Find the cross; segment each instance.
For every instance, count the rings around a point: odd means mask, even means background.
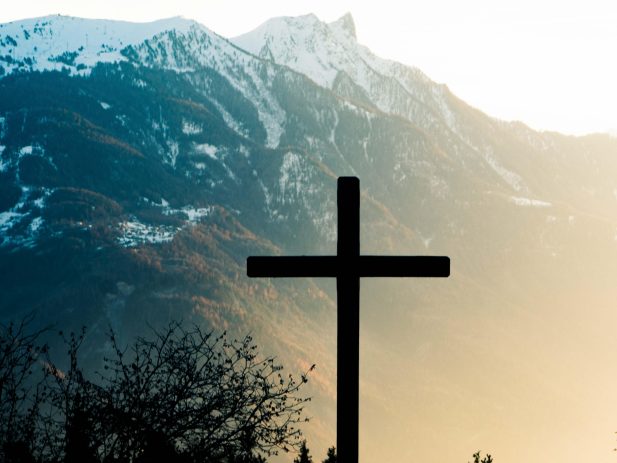
[[[450,258],[443,256],[382,256],[360,255],[360,196],[359,179],[355,177],[339,177],[337,197],[338,219],[337,256],[253,256],[247,258],[247,276],[252,277],[335,277],[337,282],[337,461],[341,463],[358,463],[359,387],[359,309],[360,277],[448,277],[450,273]]]

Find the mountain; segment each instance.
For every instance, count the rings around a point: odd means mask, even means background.
[[[87,75],[97,63],[110,63],[126,60],[121,51],[128,46],[139,44],[152,37],[167,31],[176,31],[185,33],[192,28],[205,29],[196,22],[180,18],[171,18],[148,23],[136,23],[106,20],[93,20],[57,15],[12,22],[0,25],[2,37],[0,45],[3,55],[3,73],[42,71],[60,71],[67,68],[73,74]]]
[[[389,459],[459,460],[479,448],[495,445],[502,461],[523,457],[532,462],[548,448],[563,461],[596,452],[574,438],[562,443],[557,435],[586,435],[588,443],[617,416],[605,406],[616,380],[601,373],[615,347],[612,279],[617,263],[617,139],[601,134],[577,137],[531,130],[522,123],[496,120],[470,106],[414,68],[377,57],[356,41],[354,21],[349,14],[329,25],[312,16],[274,19],[245,35],[228,40],[193,21],[177,18],[142,24],[52,16],[0,25],[0,320],[36,311],[39,324],[90,328],[84,354],[93,362],[104,350],[101,339],[109,325],[125,340],[174,319],[199,322],[213,329],[253,334],[264,352],[275,352],[294,372],[318,364],[311,381],[313,422],[307,430],[314,455],[333,443],[335,383],[335,286],[326,280],[287,281],[251,280],[245,277],[245,258],[255,254],[322,254],[336,252],[336,176],[358,175],[362,186],[362,252],[376,254],[450,254],[453,274],[449,281],[365,281],[362,293],[362,454],[367,462]],[[523,429],[532,436],[522,450],[512,438]],[[451,444],[443,450],[444,435]]]
[[[320,86],[330,89],[342,97],[351,99],[390,114],[396,114],[416,123],[423,128],[428,128],[433,124],[451,120],[450,109],[444,99],[447,94],[446,88],[432,82],[418,69],[405,66],[399,63],[382,59],[357,42],[353,18],[348,14],[327,25],[313,15],[294,18],[286,17],[271,19],[255,30],[232,40],[236,45],[264,59],[287,66],[296,71],[307,76]],[[436,109],[439,114],[432,114]]]

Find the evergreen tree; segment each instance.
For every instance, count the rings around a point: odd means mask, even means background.
[[[333,446],[328,449],[326,459],[322,461],[324,462],[322,463],[336,463],[337,461],[336,450],[334,446]]]
[[[300,448],[299,453],[299,455],[294,459],[294,463],[312,463],[312,458],[309,453],[309,450],[306,445],[306,441],[303,441]]]

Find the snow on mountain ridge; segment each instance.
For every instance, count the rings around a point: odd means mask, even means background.
[[[445,99],[445,87],[434,82],[418,69],[376,56],[367,47],[357,43],[354,20],[348,12],[336,21],[329,23],[322,22],[313,14],[296,17],[281,17],[270,19],[252,31],[231,39],[232,43],[260,57],[288,67],[309,77],[320,86],[333,89],[340,74],[348,76],[355,85],[359,86],[379,109],[387,113],[399,115],[423,127],[431,125],[433,121],[420,121],[414,111],[408,109],[410,102],[414,102],[413,106],[425,105],[445,120],[451,130],[456,132],[455,121]],[[390,92],[386,91],[385,84],[389,86]],[[406,93],[405,98],[401,99],[402,93]]]
[[[348,36],[352,36],[354,40],[357,40],[355,25],[355,23],[351,14],[352,13],[347,13],[337,20],[329,24],[331,29],[337,31],[337,30]]]
[[[72,74],[87,74],[97,62],[113,62],[127,60],[120,52],[127,46],[139,44],[150,38],[170,30],[185,33],[195,27],[206,29],[195,21],[179,17],[174,17],[146,23],[138,23],[110,20],[89,19],[58,15],[55,15],[0,24],[0,65],[4,70],[0,75],[18,70],[36,71],[69,69]]]
[[[201,69],[213,69],[228,81],[230,85],[255,105],[260,121],[266,132],[266,146],[273,148],[277,147],[284,130],[285,113],[272,91],[272,80],[279,67],[270,63],[263,68],[264,61],[239,48],[228,40],[200,25],[183,32],[172,30],[164,32],[131,47],[129,54],[132,61],[141,65],[154,68],[171,70],[180,73],[188,73]],[[231,127],[239,133],[243,130],[227,116],[228,121],[232,122]],[[221,101],[212,103],[221,107]]]
[[[455,134],[462,146],[472,146],[447,88],[432,81],[416,68],[378,57],[357,42],[353,17],[348,13],[332,23],[325,23],[313,14],[303,16],[273,18],[247,34],[228,40],[194,21],[178,17],[147,23],[136,23],[57,16],[31,19],[0,25],[0,75],[17,71],[67,70],[72,74],[87,74],[99,62],[129,61],[135,64],[186,73],[208,68],[215,70],[248,100],[254,103],[260,121],[266,133],[266,147],[277,148],[285,130],[286,115],[272,86],[275,76],[284,66],[312,79],[316,84],[334,91],[338,96],[405,119],[422,129],[444,137]],[[490,166],[500,174],[507,171],[495,156],[480,147],[473,150],[485,158]],[[222,113],[233,129],[232,117],[222,109]],[[242,134],[242,128],[237,126],[235,130]],[[173,153],[170,162],[175,163]]]
[[[331,88],[339,71],[343,69],[351,69],[355,67],[355,63],[349,61],[349,49],[354,47],[355,41],[355,35],[346,34],[344,24],[353,24],[353,20],[337,21],[331,25],[322,22],[313,14],[295,17],[279,17],[270,19],[254,30],[243,35],[231,39],[232,43],[258,56],[287,66],[309,77],[321,86]]]
[[[505,167],[499,151],[492,150],[489,143],[473,143],[474,135],[468,132],[465,116],[461,119],[461,106],[444,85],[434,82],[417,68],[379,57],[357,41],[354,21],[349,13],[330,23],[321,22],[315,15],[272,18],[251,32],[232,39],[236,45],[262,58],[287,67],[307,76],[319,85],[352,102],[366,103],[384,113],[404,118],[416,126],[438,138],[451,139],[461,151],[469,152],[471,156],[480,158],[514,191],[525,190],[525,186],[518,174]]]
[[[330,23],[321,22],[314,14],[295,17],[279,17],[270,19],[252,31],[231,39],[231,42],[255,55],[287,66],[308,76],[320,85],[331,88],[339,71],[343,71],[359,84],[368,84],[369,74],[375,73],[388,77],[396,77],[404,71],[410,72],[424,83],[433,83],[417,69],[392,61],[377,57],[366,47],[357,42],[354,19],[349,12],[337,20]],[[407,87],[405,82],[400,83]]]
[[[177,17],[144,23],[78,18],[58,15],[24,20],[0,25],[0,76],[17,71],[67,71],[72,74],[87,75],[96,64],[129,61],[142,65],[166,69],[181,73],[194,71],[198,68],[212,68],[218,72],[251,101],[255,102],[259,117],[267,133],[267,146],[276,147],[282,134],[285,114],[269,89],[269,77],[260,75],[259,68],[261,61],[195,21]],[[245,75],[237,74],[240,67]]]

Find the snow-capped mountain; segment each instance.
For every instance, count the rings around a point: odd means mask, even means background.
[[[180,17],[161,20],[149,23],[134,23],[106,20],[92,20],[63,16],[48,16],[0,25],[0,75],[20,72],[47,71],[66,71],[72,75],[88,75],[97,64],[137,61],[141,64],[181,72],[191,72],[199,68],[210,68],[216,70],[247,97],[259,102],[258,113],[267,132],[267,146],[276,147],[280,136],[283,114],[278,104],[271,96],[262,78],[254,73],[257,61],[202,25]],[[235,73],[239,66],[252,77],[250,85]],[[242,130],[230,117],[229,125]]]
[[[526,401],[516,394],[503,401],[497,391],[508,389],[514,375],[544,384],[536,364],[511,353],[517,344],[504,326],[525,337],[561,342],[541,327],[564,325],[564,310],[551,305],[555,295],[573,287],[558,303],[567,308],[586,303],[584,294],[615,296],[607,275],[613,274],[617,260],[617,140],[605,134],[576,138],[533,131],[522,124],[495,120],[468,105],[415,68],[379,58],[356,41],[354,21],[349,14],[330,24],[311,16],[273,19],[246,35],[227,40],[194,21],[177,18],[142,24],[52,16],[0,25],[0,275],[0,320],[37,310],[42,320],[92,327],[91,353],[97,352],[96,337],[110,324],[125,338],[141,331],[145,321],[158,325],[174,318],[199,321],[215,329],[256,333],[256,339],[282,355],[292,369],[318,363],[313,389],[320,407],[309,442],[324,449],[332,444],[334,384],[334,287],[310,280],[294,283],[247,280],[244,267],[247,254],[333,253],[336,246],[336,176],[359,175],[362,188],[362,244],[364,253],[449,254],[453,261],[453,278],[444,285],[421,281],[408,287],[380,281],[380,290],[363,292],[363,404],[375,444],[364,444],[367,461],[395,460],[378,438],[394,439],[419,448],[440,448],[439,432],[424,424],[426,416],[444,416],[458,409],[456,435],[472,426],[479,405],[492,416],[483,432],[519,426],[502,418],[515,416]],[[456,461],[469,453],[465,442],[452,438],[451,450],[436,457]],[[461,370],[476,371],[478,358],[494,365],[488,390],[482,370],[470,380]],[[406,420],[419,425],[413,437],[383,424],[384,412],[390,423]],[[567,315],[585,329],[585,322],[572,310]],[[599,309],[590,308],[585,318],[600,317]],[[519,359],[503,367],[503,358]],[[394,404],[382,404],[386,392]],[[587,359],[597,353],[586,346]],[[407,402],[421,404],[409,412]],[[537,426],[538,436],[550,428]],[[461,373],[453,379],[446,371]]]
[[[5,73],[9,74],[15,71],[56,71],[67,70],[72,74],[88,74],[97,63],[107,63],[125,61],[122,50],[129,46],[139,44],[167,31],[175,31],[179,33],[185,33],[192,29],[206,29],[196,22],[178,17],[147,23],[137,23],[108,20],[96,20],[57,15],[0,24],[0,63]]]
[[[253,31],[232,39],[235,44],[263,58],[289,67],[309,77],[318,84],[360,103],[368,103],[387,113],[405,117],[413,121],[428,124],[436,122],[426,120],[427,113],[439,109],[439,117],[450,124],[454,124],[452,112],[447,103],[447,91],[444,86],[435,84],[418,69],[380,58],[357,42],[354,22],[350,13],[331,23],[324,23],[314,15],[273,18]],[[423,119],[415,107],[425,105]]]
[[[262,58],[286,65],[299,72],[306,75],[322,86],[332,88],[339,71],[351,71],[354,78],[367,70],[361,67],[362,53],[356,41],[354,20],[348,15],[331,24],[322,23],[314,14],[298,17],[283,17],[271,19],[256,29],[231,40],[238,46]],[[360,67],[356,65],[360,60]]]
[[[340,73],[346,74],[359,86],[370,94],[372,81],[384,76],[395,79],[403,77],[400,82],[410,93],[418,83],[425,84],[432,82],[419,69],[407,67],[399,63],[383,59],[375,55],[366,47],[357,42],[354,21],[350,13],[331,23],[324,23],[312,14],[300,17],[283,17],[271,19],[254,30],[232,39],[233,43],[246,50],[265,59],[287,66],[309,77],[321,86],[333,89]]]

